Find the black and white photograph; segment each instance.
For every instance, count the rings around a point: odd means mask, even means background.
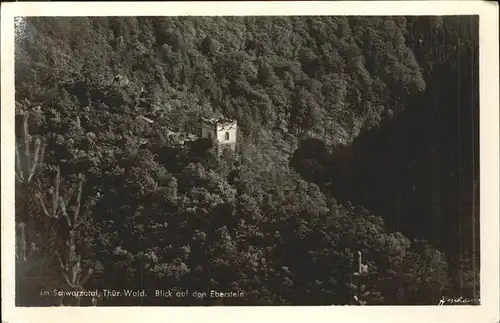
[[[14,103],[11,108],[14,147],[8,147],[12,157],[12,223],[5,227],[2,205],[2,230],[13,231],[14,305],[18,307],[319,306],[425,305],[481,307],[483,279],[481,235],[484,226],[480,150],[480,23],[479,14],[417,15],[329,15],[318,12],[314,15],[116,15],[14,16]]]

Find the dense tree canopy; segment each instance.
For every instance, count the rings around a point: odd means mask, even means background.
[[[364,159],[382,163],[387,156],[377,157],[377,152],[401,153],[395,146],[380,147],[401,134],[393,121],[408,114],[430,113],[441,69],[463,70],[461,66],[474,60],[474,36],[459,18],[348,17],[30,17],[16,40],[16,116],[20,169],[30,170],[34,160],[40,167],[33,168],[33,181],[18,181],[16,188],[16,220],[27,227],[19,231],[20,251],[33,241],[31,257],[19,259],[18,268],[26,278],[19,284],[17,293],[19,305],[53,304],[60,300],[40,296],[40,289],[145,289],[148,296],[98,299],[101,305],[183,305],[218,304],[216,299],[187,297],[161,298],[154,295],[154,289],[240,292],[244,296],[223,299],[224,305],[299,305],[352,304],[358,250],[369,269],[361,292],[372,291],[368,304],[437,304],[442,294],[467,290],[452,277],[467,272],[448,269],[447,257],[461,254],[440,244],[430,232],[415,233],[393,225],[394,213],[385,208],[383,197],[402,187],[389,181],[390,188],[373,193],[381,182],[379,168],[365,168]],[[223,114],[239,121],[237,154],[218,157],[210,143],[199,139],[190,145],[176,145],[176,138],[186,133],[198,134],[200,117]],[[83,286],[68,285],[60,271],[68,270],[71,256],[58,258],[56,251],[67,250],[81,257],[74,261],[82,273],[90,267],[91,273]],[[61,204],[81,213],[76,226],[58,211],[59,188],[61,184]],[[426,214],[414,214],[407,208],[399,208],[411,223],[420,223],[416,217],[433,218],[433,209]],[[436,144],[433,132],[423,141],[410,142],[423,147],[416,154]],[[57,206],[48,220],[38,195]],[[45,150],[25,148],[37,139],[44,144]],[[469,113],[478,105],[469,92],[467,107]],[[78,173],[86,176],[79,189],[69,190],[79,182]],[[446,103],[449,111],[455,109],[460,99]],[[456,91],[452,84],[444,93]],[[453,216],[442,220],[453,224]],[[463,199],[473,199],[468,191]],[[434,184],[425,182],[423,190]]]

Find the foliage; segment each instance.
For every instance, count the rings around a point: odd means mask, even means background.
[[[357,252],[361,250],[372,274],[366,287],[381,294],[370,303],[397,304],[435,304],[448,285],[446,257],[426,241],[413,241],[398,232],[389,231],[381,217],[359,206],[342,205],[325,190],[336,177],[324,176],[332,161],[340,174],[351,159],[333,162],[328,145],[353,142],[360,132],[382,125],[390,110],[399,115],[414,97],[426,89],[425,76],[408,40],[409,25],[426,35],[413,18],[393,17],[67,17],[52,18],[34,17],[26,18],[25,37],[16,40],[16,122],[22,126],[22,113],[30,112],[29,131],[47,143],[40,180],[48,193],[58,191],[50,170],[58,170],[59,177],[75,182],[74,174],[85,174],[86,183],[78,193],[89,213],[78,228],[78,251],[82,256],[82,266],[93,271],[85,286],[90,289],[145,289],[148,295],[136,298],[115,297],[98,301],[105,305],[163,305],[218,304],[233,305],[292,304],[349,304],[352,300],[351,280]],[[233,156],[217,157],[210,142],[200,139],[182,145],[184,134],[198,134],[198,119],[219,113],[237,119],[239,128],[237,152]],[[192,298],[191,292],[238,291],[244,296],[220,300]],[[155,290],[189,290],[187,297],[161,298],[153,295]],[[50,268],[33,279],[55,289]],[[21,304],[41,304],[36,292],[17,302]],[[37,192],[27,191],[26,195],[15,194],[20,201],[35,198]],[[41,209],[29,211],[29,218],[36,218]],[[36,233],[39,228],[29,228],[29,233]],[[17,127],[21,139],[23,126]]]

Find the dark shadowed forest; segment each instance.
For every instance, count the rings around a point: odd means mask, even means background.
[[[17,306],[79,305],[360,305],[437,305],[442,296],[479,300],[479,135],[478,16],[348,17],[245,17],[31,17],[18,20],[15,57],[16,111],[16,302]],[[184,145],[182,137],[200,134],[200,119],[220,115],[238,121],[236,152],[217,154],[213,141],[201,138]],[[210,291],[232,294],[210,296]]]

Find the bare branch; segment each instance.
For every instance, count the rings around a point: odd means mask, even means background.
[[[19,148],[16,143],[15,151],[16,165],[16,176],[18,177],[18,181],[20,182],[24,182],[24,177],[23,170],[21,164],[19,152]]]
[[[25,111],[23,121],[23,131],[25,155],[27,162],[28,168],[30,167],[31,163],[30,144],[30,137],[28,129],[28,125],[29,113]]]
[[[73,288],[73,286],[69,278],[69,277],[66,272],[62,274],[64,275],[62,276],[66,279],[65,280],[70,287]]]
[[[16,178],[17,181],[22,183],[23,181],[24,183],[24,180],[21,174],[19,174],[16,170],[15,174]]]
[[[66,282],[73,290],[78,289],[83,289],[82,285],[87,282],[94,271],[90,268],[84,276],[82,271],[81,262],[82,256],[77,254],[76,246],[78,226],[83,222],[83,218],[87,216],[88,210],[82,213],[83,216],[80,216],[82,206],[81,201],[83,193],[84,176],[81,173],[78,177],[78,183],[75,183],[66,197],[61,197],[60,186],[60,172],[58,168],[56,175],[54,184],[54,190],[52,198],[54,206],[54,214],[57,206],[59,207],[62,215],[66,220],[68,227],[65,250],[68,254],[65,262],[57,251],[57,255],[60,265],[63,270],[63,276]],[[69,215],[68,209],[69,203],[72,199],[76,189],[76,199],[72,216]],[[76,303],[80,302],[77,296]]]
[[[36,139],[35,144],[34,159],[29,170],[28,182],[31,181],[31,180],[36,173],[37,172],[37,168],[41,165],[39,165],[40,154],[41,142],[39,138]]]
[[[77,187],[77,185],[72,185],[69,190],[65,195],[64,200],[66,208],[67,206],[71,200]]]
[[[47,217],[51,217],[51,215],[46,207],[42,197],[40,193],[41,192],[37,192],[36,191],[35,196],[37,199],[44,212],[44,213]]]
[[[66,220],[69,228],[70,227],[72,226],[71,221],[67,212],[66,205],[66,204],[61,196],[59,199],[60,203],[61,211],[62,215],[66,218]]]
[[[53,212],[53,216],[57,218],[57,213],[59,196],[60,182],[60,171],[58,167],[56,171],[56,176],[54,180],[54,189],[55,187],[54,193],[52,197]]]
[[[83,189],[83,184],[85,179],[83,174],[79,174],[79,179],[77,196],[76,205],[74,213],[73,225],[75,225],[77,223],[78,217],[80,213],[81,204],[81,200]]]
[[[42,141],[40,152],[39,154],[40,156],[39,158],[40,168],[42,164],[43,164],[45,156],[45,151],[47,144],[43,138]]]
[[[78,260],[72,268],[72,285],[75,286],[77,285],[77,280],[78,282],[79,275],[81,272],[80,260],[79,262]]]
[[[56,251],[56,254],[58,259],[60,263],[61,268],[65,271],[66,271],[66,266],[65,266],[63,261],[58,251]]]
[[[69,242],[68,240],[68,261],[67,259],[68,264],[72,264],[73,262],[77,261],[75,254],[76,252],[76,247],[74,243],[75,236],[73,231],[71,231],[70,234],[72,234],[70,240]]]
[[[71,283],[68,276],[66,272],[68,271],[67,267],[64,263],[59,253],[59,252],[56,251],[56,254],[58,259],[60,263],[60,265],[63,271],[63,277],[69,286],[72,287]]]
[[[90,268],[89,268],[86,274],[80,282],[80,286],[81,286],[87,282],[93,273],[93,270]]]

